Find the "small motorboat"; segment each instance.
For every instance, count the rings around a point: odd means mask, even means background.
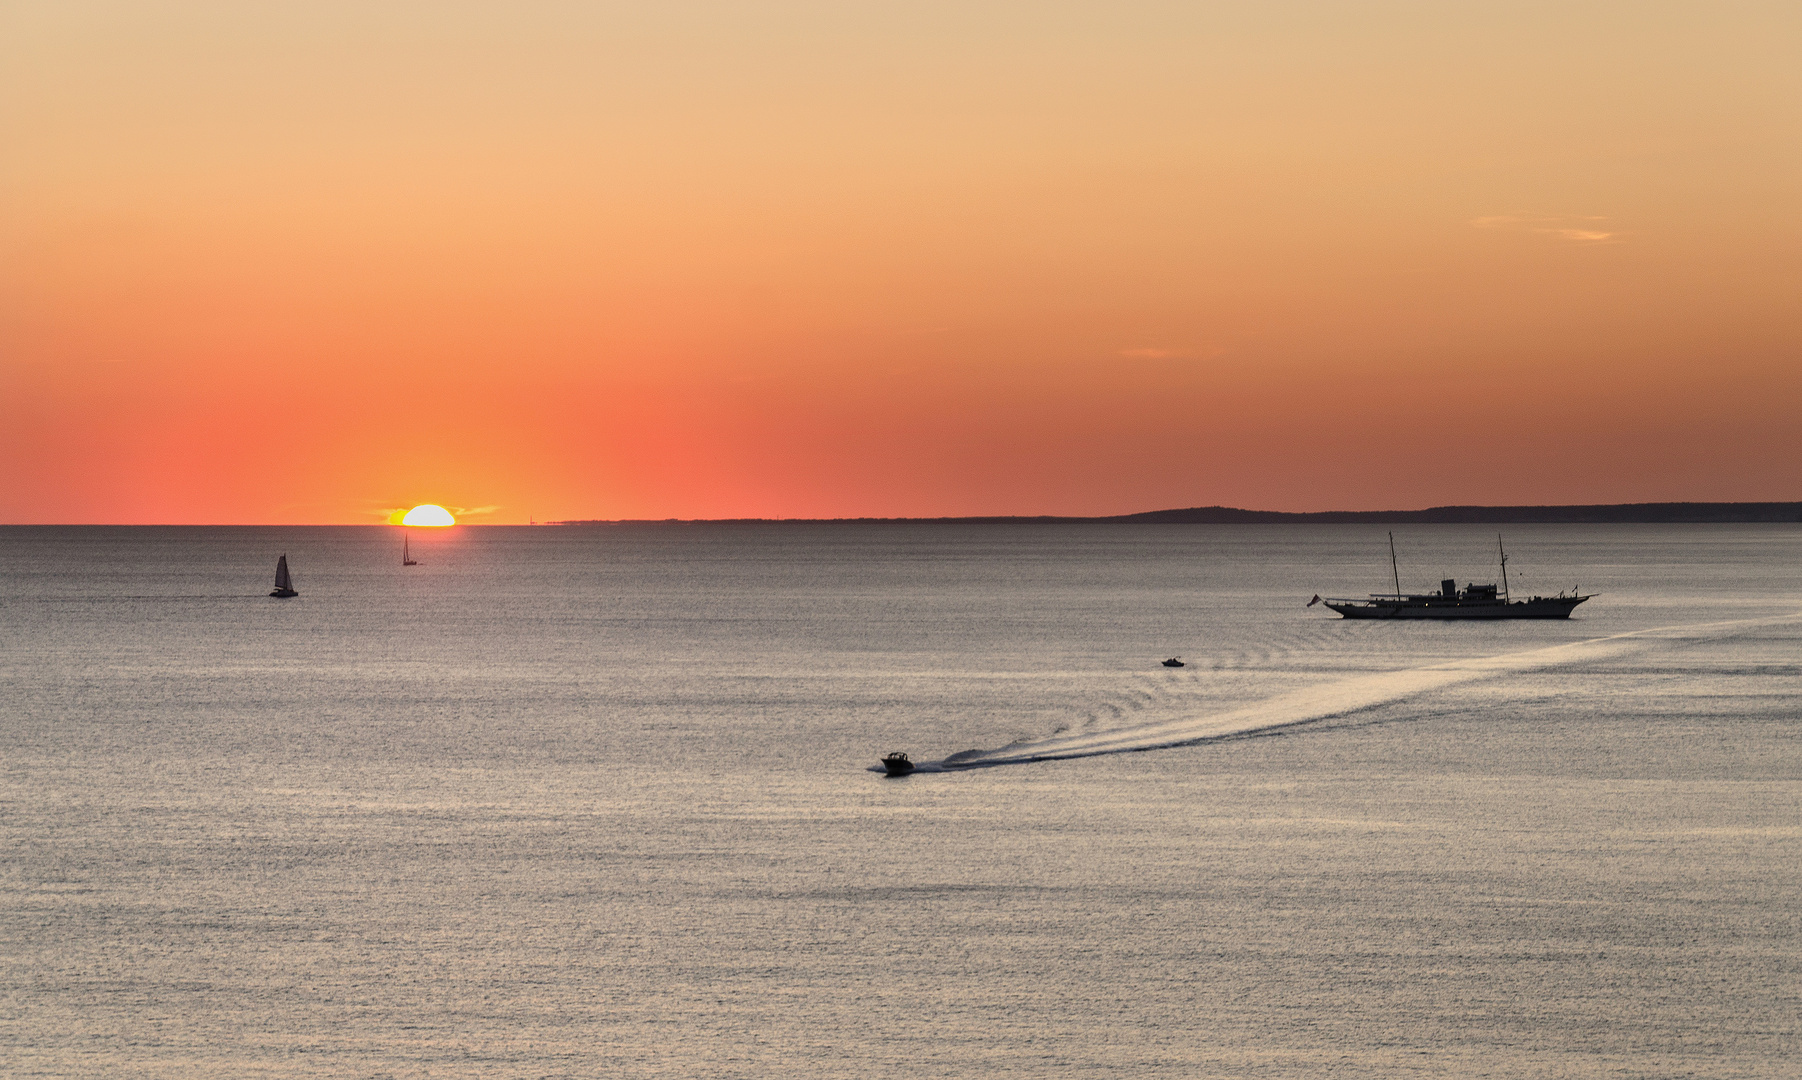
[[[1162,666],[1169,668],[1181,668],[1187,666],[1178,658],[1173,657],[1162,661]]]
[[[277,566],[274,590],[268,595],[278,598],[289,598],[297,596],[298,592],[292,587],[291,577],[286,558],[285,553],[279,557]]]
[[[887,755],[880,761],[889,776],[894,776],[908,775],[916,769],[906,753],[895,752]]]

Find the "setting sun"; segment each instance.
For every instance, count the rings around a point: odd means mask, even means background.
[[[452,515],[442,507],[435,504],[422,504],[408,511],[401,520],[401,524],[411,526],[443,527],[457,524]]]

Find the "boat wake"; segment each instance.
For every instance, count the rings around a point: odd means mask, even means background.
[[[1802,619],[1800,612],[1784,616],[1653,628],[1519,652],[1449,661],[1417,668],[1362,675],[1292,691],[1260,702],[1206,715],[1176,718],[1118,728],[1062,731],[1042,739],[1017,741],[1001,748],[964,750],[937,761],[915,762],[915,772],[941,772],[1176,747],[1316,723],[1403,700],[1417,694],[1503,675],[1617,658],[1638,649],[1651,640],[1719,637],[1747,627]]]

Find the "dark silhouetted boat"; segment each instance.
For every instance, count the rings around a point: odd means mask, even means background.
[[[1185,666],[1184,662],[1179,659],[1173,657],[1163,661],[1162,666],[1169,668],[1181,668]]]
[[[1320,602],[1349,619],[1559,619],[1568,618],[1575,607],[1594,596],[1581,594],[1577,590],[1548,597],[1534,596],[1527,600],[1513,601],[1507,587],[1506,556],[1498,534],[1498,552],[1501,560],[1502,584],[1470,584],[1459,590],[1455,579],[1444,579],[1438,592],[1408,595],[1401,591],[1392,534],[1389,535],[1396,592],[1389,594],[1370,594],[1369,599],[1314,598],[1307,606]]]
[[[289,598],[297,596],[298,592],[292,586],[290,574],[285,554],[278,558],[275,580],[275,587],[269,596],[280,598]]]
[[[887,755],[880,761],[889,776],[908,775],[916,769],[906,753],[895,752]]]
[[[410,557],[410,536],[403,533],[403,566],[411,566],[418,565],[418,562]]]

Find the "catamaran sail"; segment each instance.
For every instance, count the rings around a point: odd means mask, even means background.
[[[299,595],[292,586],[290,575],[285,553],[278,558],[274,590],[269,594],[273,597],[287,598]]]
[[[403,557],[402,566],[409,566],[418,565],[417,560],[413,560],[410,556],[410,536],[407,534],[403,534]]]

